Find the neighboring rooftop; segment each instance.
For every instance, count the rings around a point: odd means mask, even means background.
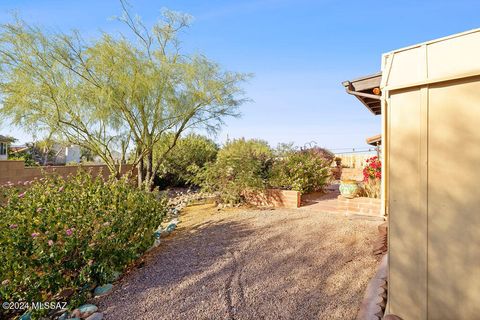
[[[0,142],[6,142],[10,143],[15,141],[16,139],[12,137],[1,135],[0,136]]]
[[[382,77],[382,73],[380,72],[374,74],[351,80],[342,82],[345,88],[348,93],[354,95],[375,115],[381,115],[380,89],[380,85]]]

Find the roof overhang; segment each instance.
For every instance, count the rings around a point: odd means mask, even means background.
[[[381,145],[381,134],[380,134],[373,136],[366,139],[367,144],[374,146],[378,146]]]
[[[26,151],[30,149],[28,146],[10,146],[9,151],[12,153],[17,153]]]
[[[357,97],[374,115],[381,115],[381,98],[380,85],[382,77],[382,73],[380,72],[378,73],[363,77],[348,81],[341,82],[348,93],[353,95]]]

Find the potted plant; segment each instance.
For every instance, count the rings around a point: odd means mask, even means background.
[[[360,190],[360,188],[357,181],[353,180],[342,180],[339,187],[340,192],[342,196],[349,199],[353,198],[357,196]]]
[[[341,167],[342,160],[343,159],[339,157],[335,157],[335,160],[334,158],[337,167]]]

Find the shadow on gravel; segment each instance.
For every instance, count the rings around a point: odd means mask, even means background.
[[[179,229],[173,236],[168,238],[149,254],[142,268],[134,270],[115,286],[115,290],[109,295],[102,299],[99,304],[101,308],[107,308],[106,318],[127,319],[149,319],[153,314],[162,315],[159,319],[183,319],[182,313],[198,309],[202,301],[208,305],[209,299],[215,311],[224,314],[228,311],[223,299],[224,292],[219,293],[218,286],[226,281],[230,273],[228,266],[231,259],[231,252],[243,242],[252,232],[246,224],[236,222],[220,220],[221,221],[208,221],[188,230]],[[143,317],[146,307],[151,312],[150,316]]]
[[[99,302],[100,309],[106,312],[106,319],[354,319],[368,280],[374,273],[375,261],[366,242],[370,241],[370,227],[373,235],[375,231],[373,224],[364,226],[361,233],[352,233],[352,226],[323,218],[317,222],[305,221],[303,214],[279,218],[256,228],[248,221],[248,217],[231,220],[208,221],[189,229],[180,229],[174,236],[165,241],[149,255],[143,268],[133,271],[120,282],[112,293]],[[363,222],[347,222],[359,224]]]

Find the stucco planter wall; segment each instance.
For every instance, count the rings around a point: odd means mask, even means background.
[[[268,189],[264,191],[245,191],[243,194],[247,203],[257,206],[277,207],[286,208],[296,208],[300,207],[301,203],[301,195],[298,191],[275,189]]]

